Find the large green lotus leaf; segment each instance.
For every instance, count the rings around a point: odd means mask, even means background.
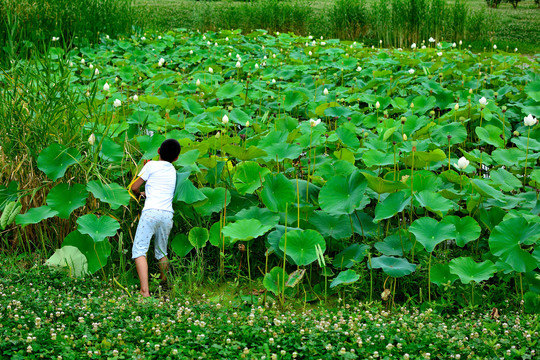
[[[326,244],[324,238],[317,231],[309,229],[310,230],[294,230],[286,233],[280,238],[279,248],[286,253],[286,255],[291,257],[296,264],[300,266],[302,265],[306,266],[317,260],[316,244],[320,246],[323,253],[326,249]]]
[[[421,206],[434,213],[442,217],[450,210],[454,208],[454,203],[451,201],[445,198],[440,194],[429,190],[425,190],[414,194],[415,198]]]
[[[448,285],[454,283],[454,281],[458,279],[457,275],[451,273],[450,270],[449,264],[436,264],[431,266],[430,273],[430,281],[436,285],[443,286]]]
[[[331,282],[330,287],[331,288],[335,287],[342,284],[346,285],[349,284],[356,282],[360,277],[354,270],[348,269],[349,270],[341,271],[335,279]]]
[[[458,246],[462,247],[466,244],[479,238],[481,232],[481,228],[475,219],[469,216],[463,217],[461,218],[457,216],[445,216],[442,221],[443,223],[447,223],[455,225],[456,230],[456,237],[455,239]]]
[[[239,146],[234,145],[230,144],[223,147],[223,151],[235,158],[241,161],[245,161],[267,156],[267,152],[255,146],[249,146],[249,148],[245,149]]]
[[[230,223],[223,227],[222,232],[224,236],[231,238],[233,242],[240,241],[248,241],[255,238],[262,236],[273,227],[262,223],[256,219],[248,219],[246,220],[239,220],[233,223]]]
[[[52,188],[47,196],[47,203],[51,209],[58,211],[58,215],[60,218],[67,219],[74,210],[85,205],[88,193],[83,185],[79,184],[74,184],[71,188],[68,184],[62,183]]]
[[[479,179],[472,179],[472,184],[475,190],[479,193],[484,197],[489,198],[493,198],[499,200],[503,200],[504,196],[500,191],[498,191],[491,186],[487,184],[485,180]]]
[[[156,134],[153,136],[144,135],[142,136],[138,136],[136,139],[140,146],[142,151],[144,152],[143,159],[146,160],[151,159],[157,156],[158,154],[157,152],[162,143],[166,140],[165,136],[160,134]]]
[[[522,187],[521,181],[511,173],[504,169],[501,168],[490,172],[490,178],[494,183],[498,184],[503,191],[511,191],[516,190]]]
[[[337,128],[336,133],[343,144],[350,148],[354,149],[355,150],[359,148],[360,146],[360,142],[358,139],[357,135],[347,128],[342,126],[342,127]]]
[[[261,223],[269,226],[274,227],[278,224],[279,220],[279,215],[270,211],[266,208],[260,208],[256,206],[251,207],[240,211],[235,215],[235,220],[250,219],[258,219]]]
[[[283,143],[273,143],[262,148],[268,155],[263,159],[266,161],[277,161],[281,162],[287,159],[293,160],[298,158],[301,154],[304,149],[300,146],[295,144]]]
[[[357,169],[353,164],[348,161],[344,160],[337,160],[331,163],[327,162],[316,166],[315,172],[315,176],[319,176],[326,180],[331,178],[335,176],[343,176],[347,177],[348,176]]]
[[[84,254],[77,248],[73,246],[66,246],[56,250],[54,254],[45,262],[45,265],[52,266],[68,267],[70,274],[76,277],[81,277],[88,273],[88,265],[87,260]]]
[[[204,109],[200,103],[190,98],[186,100],[182,100],[181,104],[183,108],[193,115],[198,115],[203,113]]]
[[[124,148],[120,145],[116,143],[111,139],[109,137],[105,137],[102,142],[100,151],[99,156],[104,160],[108,162],[115,163],[121,162],[123,158],[124,154]]]
[[[431,151],[417,151],[409,153],[406,157],[402,157],[402,160],[407,167],[411,167],[412,165],[413,155],[414,157],[414,168],[423,168],[429,165],[433,162],[437,162],[446,159],[446,154],[440,149],[436,149]]]
[[[280,211],[283,212],[288,204],[291,209],[290,205],[297,202],[297,193],[292,183],[282,174],[278,173],[279,174],[269,174],[264,177],[264,185],[260,195],[263,203],[270,210],[276,212]]]
[[[378,193],[378,194],[395,192],[396,191],[408,188],[408,186],[402,182],[390,181],[366,173],[362,173],[366,179],[368,183],[369,188]]]
[[[58,213],[58,211],[52,209],[48,206],[41,206],[41,207],[29,209],[25,214],[18,214],[15,219],[17,225],[25,226],[31,224],[36,224],[46,219],[56,216]]]
[[[52,180],[56,180],[64,175],[68,167],[79,162],[81,155],[77,149],[73,148],[67,148],[60,144],[55,143],[40,152],[37,161],[38,168],[42,171]]]
[[[116,183],[104,184],[100,182],[96,181],[90,181],[87,185],[87,190],[91,192],[95,197],[101,201],[109,204],[112,210],[117,210],[120,206],[124,206],[128,205],[130,198],[129,192],[125,189]]]
[[[386,274],[392,277],[402,277],[410,274],[415,271],[417,265],[409,263],[406,258],[399,258],[386,256],[382,255],[384,256],[376,257],[371,259],[371,268],[381,268],[384,272]]]
[[[209,239],[209,232],[206,228],[196,227],[195,227],[190,230],[188,235],[188,239],[192,246],[196,248],[196,249],[200,249],[205,247],[207,242]]]
[[[248,162],[243,162],[237,165],[235,173],[233,177],[233,183],[238,192],[243,195],[247,193],[252,194],[256,190],[262,185],[262,179],[271,172],[268,168],[264,168],[260,166],[255,162],[251,161],[246,161]]]
[[[475,127],[475,131],[479,139],[485,142],[498,148],[504,147],[505,143],[501,137],[502,133],[502,129],[500,129],[492,125],[487,125],[484,127]]]
[[[527,272],[532,270],[538,266],[538,263],[529,251],[522,249],[520,245],[532,245],[537,243],[540,238],[540,223],[528,223],[523,217],[516,217],[503,221],[493,229],[488,241],[490,249],[492,254],[499,257],[502,261],[509,265],[517,272]]]
[[[283,104],[284,109],[289,112],[302,103],[307,100],[307,96],[302,92],[298,91],[289,91],[284,94],[285,98]]]
[[[437,126],[431,135],[436,143],[442,146],[448,146],[449,142],[448,136],[450,136],[450,145],[453,145],[461,143],[465,141],[467,137],[467,131],[461,123],[457,122],[453,122],[443,126]]]
[[[148,124],[157,123],[162,120],[161,116],[158,112],[150,111],[145,111],[137,110],[130,116],[129,117],[127,122],[131,124],[136,124],[141,125]]]
[[[524,90],[527,95],[535,101],[539,102],[540,100],[540,80],[539,80],[528,83],[525,87]]]
[[[171,243],[171,247],[175,254],[181,258],[186,256],[194,247],[191,243],[186,235],[182,233],[178,233],[172,240]]]
[[[375,149],[371,149],[364,152],[362,156],[362,160],[363,160],[367,168],[375,166],[383,166],[387,165],[394,164],[394,154],[391,152],[385,152]]]
[[[240,109],[236,108],[230,112],[229,115],[229,119],[235,123],[242,126],[245,126],[247,121],[253,122],[250,116]]]
[[[235,82],[228,82],[219,88],[216,93],[216,97],[220,99],[229,99],[234,97],[238,95],[244,90],[244,86]]]
[[[77,222],[78,226],[78,230],[83,234],[87,234],[96,242],[104,241],[107,237],[116,235],[117,231],[120,227],[120,225],[118,221],[108,216],[102,216],[98,218],[95,214],[89,214],[78,218]]]
[[[214,189],[204,187],[206,188],[199,189],[201,193],[209,199],[201,205],[195,207],[196,212],[204,216],[210,216],[212,213],[219,212],[225,208],[225,202],[228,206],[231,200],[231,193],[224,188],[219,187]],[[225,193],[227,198],[225,201]]]
[[[283,268],[279,267],[273,267],[269,273],[265,274],[263,281],[263,284],[267,290],[271,291],[272,293],[276,295],[280,294],[283,290],[285,286],[285,282],[288,278],[288,274],[283,272]]]
[[[378,202],[375,209],[375,216],[374,221],[377,222],[381,220],[389,218],[404,210],[406,206],[411,203],[411,198],[407,193],[403,191],[392,193],[385,198],[382,202]]]
[[[351,237],[352,233],[349,216],[345,215],[332,215],[322,211],[316,211],[310,216],[309,221],[325,238],[331,237],[338,240]]]
[[[384,241],[375,243],[375,248],[384,255],[391,256],[402,256],[407,253],[412,249],[413,245],[409,239],[409,235],[403,228],[394,234],[387,236]]]
[[[480,263],[476,263],[471,257],[460,257],[451,260],[449,265],[450,269],[450,273],[457,275],[460,279],[463,284],[468,284],[472,281],[478,283],[482,281],[490,279],[497,270],[496,266],[489,260]]]
[[[187,204],[193,204],[199,206],[203,205],[208,199],[200,190],[195,187],[189,178],[190,174],[190,171],[183,172],[177,172],[176,186],[173,200],[183,202]]]
[[[190,169],[193,167],[201,152],[197,149],[193,149],[186,152],[180,155],[179,155],[178,159],[173,163],[176,165],[184,167],[188,167]]]
[[[347,177],[341,176],[337,176],[330,179],[321,189],[319,195],[319,202],[321,209],[330,214],[350,214],[361,205],[364,193],[367,186],[367,182],[360,172],[355,172]]]
[[[74,231],[67,235],[67,236],[62,243],[62,248],[69,246],[76,247],[85,256],[87,263],[87,269],[90,274],[93,274],[106,265],[111,252],[111,244],[107,241],[94,242],[90,236],[81,233],[77,230]]]
[[[340,269],[349,268],[353,266],[357,263],[362,261],[366,255],[371,246],[363,244],[353,244],[348,247],[335,256],[333,262],[333,266]]]
[[[418,242],[420,242],[425,248],[428,253],[432,253],[437,244],[438,244],[445,240],[456,239],[457,233],[454,224],[441,222],[437,222],[434,218],[424,217],[414,221],[409,228],[409,231],[415,235]]]
[[[514,147],[506,149],[497,149],[492,152],[492,157],[495,162],[500,165],[503,165],[509,168],[518,166],[518,162],[515,160],[525,156],[525,151]]]

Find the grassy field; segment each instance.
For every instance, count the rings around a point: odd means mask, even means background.
[[[489,46],[496,43],[499,48],[518,48],[521,52],[536,53],[540,47],[540,33],[538,29],[540,25],[540,13],[533,0],[523,0],[515,10],[509,3],[501,4],[497,9],[489,8],[484,0],[462,0],[463,4],[467,6],[472,13],[480,13],[485,23],[480,36],[476,34],[472,35],[473,45],[476,49],[480,49],[484,46]],[[225,14],[220,11],[211,11],[219,8],[224,9],[231,7],[241,8],[247,6],[246,2],[234,1],[205,1],[183,0],[136,0],[135,3],[139,8],[148,26],[160,28],[189,27],[204,30],[212,30],[212,26],[221,23],[212,18]],[[332,0],[310,0],[289,1],[302,11],[298,15],[304,25],[291,29],[299,33],[306,32],[317,36],[322,35],[330,37],[337,35],[331,33],[331,24],[334,19],[331,11],[336,1]],[[366,8],[370,11],[380,0],[365,0]],[[454,5],[456,1],[446,0],[449,6]],[[234,27],[235,20],[229,21]],[[456,41],[461,39],[447,39]]]

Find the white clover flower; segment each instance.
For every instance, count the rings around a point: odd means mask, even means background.
[[[120,100],[119,99],[115,99],[113,103],[113,106],[116,107],[120,107],[122,104]]]
[[[534,118],[532,114],[527,115],[529,116],[524,117],[524,125],[527,126],[532,126],[536,125],[536,124],[538,120],[535,118]]]

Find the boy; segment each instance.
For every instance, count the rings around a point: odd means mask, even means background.
[[[159,263],[162,281],[166,281],[168,268],[167,247],[168,239],[172,226],[173,211],[172,204],[176,182],[176,171],[172,163],[177,160],[181,149],[179,142],[171,138],[163,142],[158,150],[159,161],[151,161],[146,164],[138,175],[138,179],[132,184],[131,189],[135,195],[146,199],[144,207],[137,228],[132,250],[132,257],[135,261],[137,271],[140,281],[140,292],[143,297],[149,297],[148,268],[146,256],[152,236],[155,240],[155,256]],[[139,192],[141,186],[146,180],[145,192]]]

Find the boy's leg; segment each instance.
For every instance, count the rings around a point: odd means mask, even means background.
[[[172,213],[164,211],[164,213],[160,223],[156,228],[155,237],[155,256],[158,261],[159,266],[161,274],[161,281],[167,281],[167,275],[169,268],[169,261],[167,257],[167,251],[168,239],[173,223],[172,219],[173,215]]]
[[[148,297],[150,296],[149,289],[148,272],[148,268],[146,256],[141,256],[137,258],[136,257],[135,262],[137,271],[140,281],[140,292],[143,297]]]

